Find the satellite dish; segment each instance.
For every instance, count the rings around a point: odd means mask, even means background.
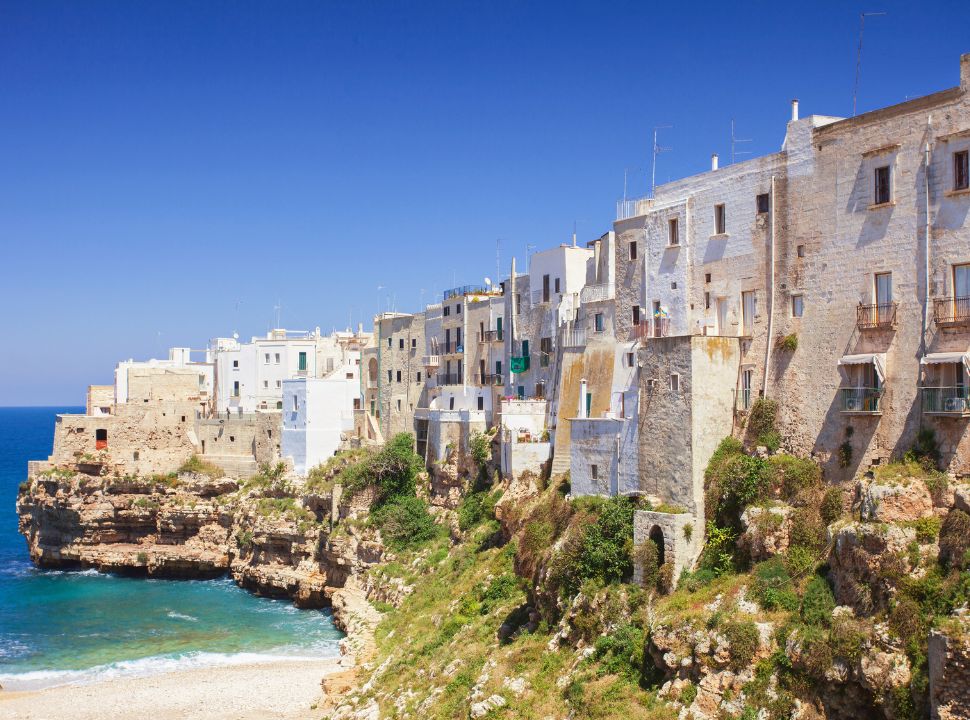
[[[239,336],[237,332],[234,332],[233,334],[233,338],[238,340]]]
[[[491,281],[490,278],[486,277],[484,278],[484,282],[486,286],[490,286],[491,285]]]

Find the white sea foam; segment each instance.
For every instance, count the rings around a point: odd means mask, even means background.
[[[193,622],[198,622],[198,618],[191,615],[184,614],[173,611],[167,612],[167,617],[174,619],[178,619]]]
[[[253,652],[225,653],[198,652],[175,656],[156,656],[101,665],[84,670],[36,671],[13,674],[0,674],[0,683],[6,690],[27,691],[66,685],[83,685],[112,679],[142,677],[181,670],[256,664],[316,660],[340,656],[337,647],[335,642],[332,646],[311,654],[306,654],[311,648],[293,649],[303,654],[287,654],[286,648],[281,648],[275,653],[257,653]]]

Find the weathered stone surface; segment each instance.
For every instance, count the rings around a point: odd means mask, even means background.
[[[833,581],[836,599],[841,604],[848,605],[861,614],[867,614],[887,607],[888,601],[896,589],[892,578],[898,578],[912,571],[907,553],[907,547],[916,537],[916,530],[893,525],[853,522],[836,529],[833,533],[833,546],[830,559],[830,576]]]
[[[930,632],[928,653],[931,717],[935,720],[961,720],[970,717],[970,618],[965,612],[956,616],[942,627]]]
[[[745,531],[739,540],[740,544],[748,549],[752,562],[759,562],[786,551],[789,545],[789,537],[791,530],[791,516],[794,509],[789,506],[758,507],[753,506],[746,509],[740,518]]]
[[[933,499],[923,480],[910,478],[897,483],[889,484],[881,484],[876,482],[860,483],[859,491],[861,519],[869,521],[882,522],[895,522],[915,520],[931,514],[933,510]]]

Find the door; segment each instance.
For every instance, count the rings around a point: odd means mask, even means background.
[[[716,298],[716,305],[717,335],[724,336],[728,334],[728,303],[727,298]]]
[[[954,319],[962,319],[970,317],[970,264],[955,265],[953,269],[954,301],[953,315]]]
[[[497,317],[496,322],[497,340],[503,340],[503,317]]]
[[[543,302],[549,302],[550,296],[550,275],[543,275],[543,285],[542,296]]]
[[[876,322],[887,321],[891,320],[892,290],[892,280],[891,273],[876,273],[875,278]]]

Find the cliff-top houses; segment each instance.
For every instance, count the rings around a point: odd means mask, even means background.
[[[959,86],[851,118],[801,114],[794,101],[779,152],[721,167],[714,155],[710,171],[658,186],[650,197],[619,202],[613,227],[589,242],[572,241],[534,253],[499,283],[454,288],[417,313],[383,313],[375,317],[372,332],[298,333],[277,329],[247,343],[217,337],[196,362],[186,349],[173,349],[168,360],[119,363],[114,386],[92,386],[84,416],[59,416],[52,463],[81,462],[136,473],[169,471],[194,452],[235,474],[253,473],[260,463],[282,460],[301,476],[345,446],[382,442],[398,432],[414,433],[417,450],[430,466],[468,449],[473,434],[492,430],[503,475],[570,472],[572,494],[641,495],[672,511],[638,515],[638,531],[657,539],[678,568],[691,564],[704,539],[682,531],[684,523],[704,527],[703,471],[721,438],[745,433],[747,414],[761,396],[778,405],[778,427],[788,450],[818,459],[831,482],[845,481],[907,449],[922,429],[936,433],[944,466],[955,474],[970,475],[970,161],[970,54],[960,61]]]

